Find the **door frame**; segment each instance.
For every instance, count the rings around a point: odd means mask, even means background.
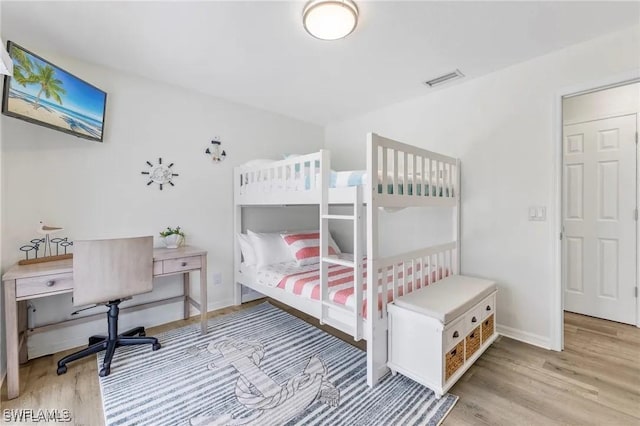
[[[562,243],[560,236],[562,225],[562,185],[563,181],[562,170],[563,153],[562,149],[563,139],[563,113],[562,102],[564,97],[582,94],[625,85],[640,81],[640,67],[628,72],[611,76],[607,78],[566,87],[556,92],[553,101],[553,148],[552,152],[553,176],[552,180],[553,208],[554,214],[550,216],[550,235],[553,246],[551,251],[552,261],[553,284],[551,314],[550,346],[552,350],[560,351],[564,349],[564,295],[562,279]],[[640,328],[640,303],[637,301],[636,316],[636,326]],[[637,277],[640,281],[640,262],[637,262]],[[638,232],[637,241],[640,241],[640,226],[637,226]],[[640,131],[640,114],[638,114],[638,128]],[[637,198],[640,194],[636,194]]]

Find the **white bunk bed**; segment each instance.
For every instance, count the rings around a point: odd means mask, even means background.
[[[258,283],[255,272],[242,267],[240,247],[236,241],[235,260],[235,304],[241,304],[243,285],[319,319],[322,324],[326,324],[354,336],[354,340],[367,339],[367,383],[373,387],[387,372],[387,304],[400,295],[429,284],[450,274],[459,274],[459,249],[460,163],[457,159],[369,133],[367,139],[367,170],[353,175],[361,177],[351,182],[359,185],[340,187],[336,181],[343,176],[331,171],[330,155],[327,150],[253,167],[236,167],[234,174],[235,232],[243,231],[242,208],[247,206],[270,205],[319,205],[320,261],[318,268],[320,293],[317,300],[292,293],[280,287]],[[383,258],[379,256],[378,241],[378,217],[380,208],[430,207],[429,206],[451,207],[453,214],[453,233],[451,242]],[[329,220],[353,220],[353,258],[349,261],[343,257],[329,256]],[[337,266],[353,269],[353,286],[349,305],[341,305],[331,300],[329,270]],[[352,205],[354,213],[347,215],[329,214],[329,204]]]

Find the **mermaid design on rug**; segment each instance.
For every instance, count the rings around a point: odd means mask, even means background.
[[[310,405],[317,400],[331,407],[338,407],[340,400],[340,392],[333,384],[326,380],[327,370],[322,360],[316,356],[312,356],[301,373],[280,384],[275,381],[259,367],[265,353],[263,345],[257,342],[229,339],[223,339],[209,344],[205,350],[218,358],[208,365],[209,370],[233,366],[239,375],[235,385],[235,395],[238,402],[251,411],[248,415],[242,417],[229,414],[221,416],[196,416],[189,421],[192,426],[253,425],[283,425],[300,414]]]

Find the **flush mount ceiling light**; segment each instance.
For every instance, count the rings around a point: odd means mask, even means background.
[[[343,38],[350,34],[356,28],[358,17],[358,9],[354,2],[350,0],[313,0],[305,6],[303,13],[303,24],[306,31],[314,37],[323,40],[335,40]]]

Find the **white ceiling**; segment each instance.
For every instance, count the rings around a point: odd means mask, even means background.
[[[83,2],[14,2],[2,1],[2,35],[34,51],[49,51],[141,75],[319,124],[341,119],[433,91],[420,83],[458,67],[469,79],[566,46],[640,23],[640,2],[580,2],[389,2],[359,1],[360,25],[347,39],[331,42],[319,41],[306,34],[300,21],[304,2]]]

